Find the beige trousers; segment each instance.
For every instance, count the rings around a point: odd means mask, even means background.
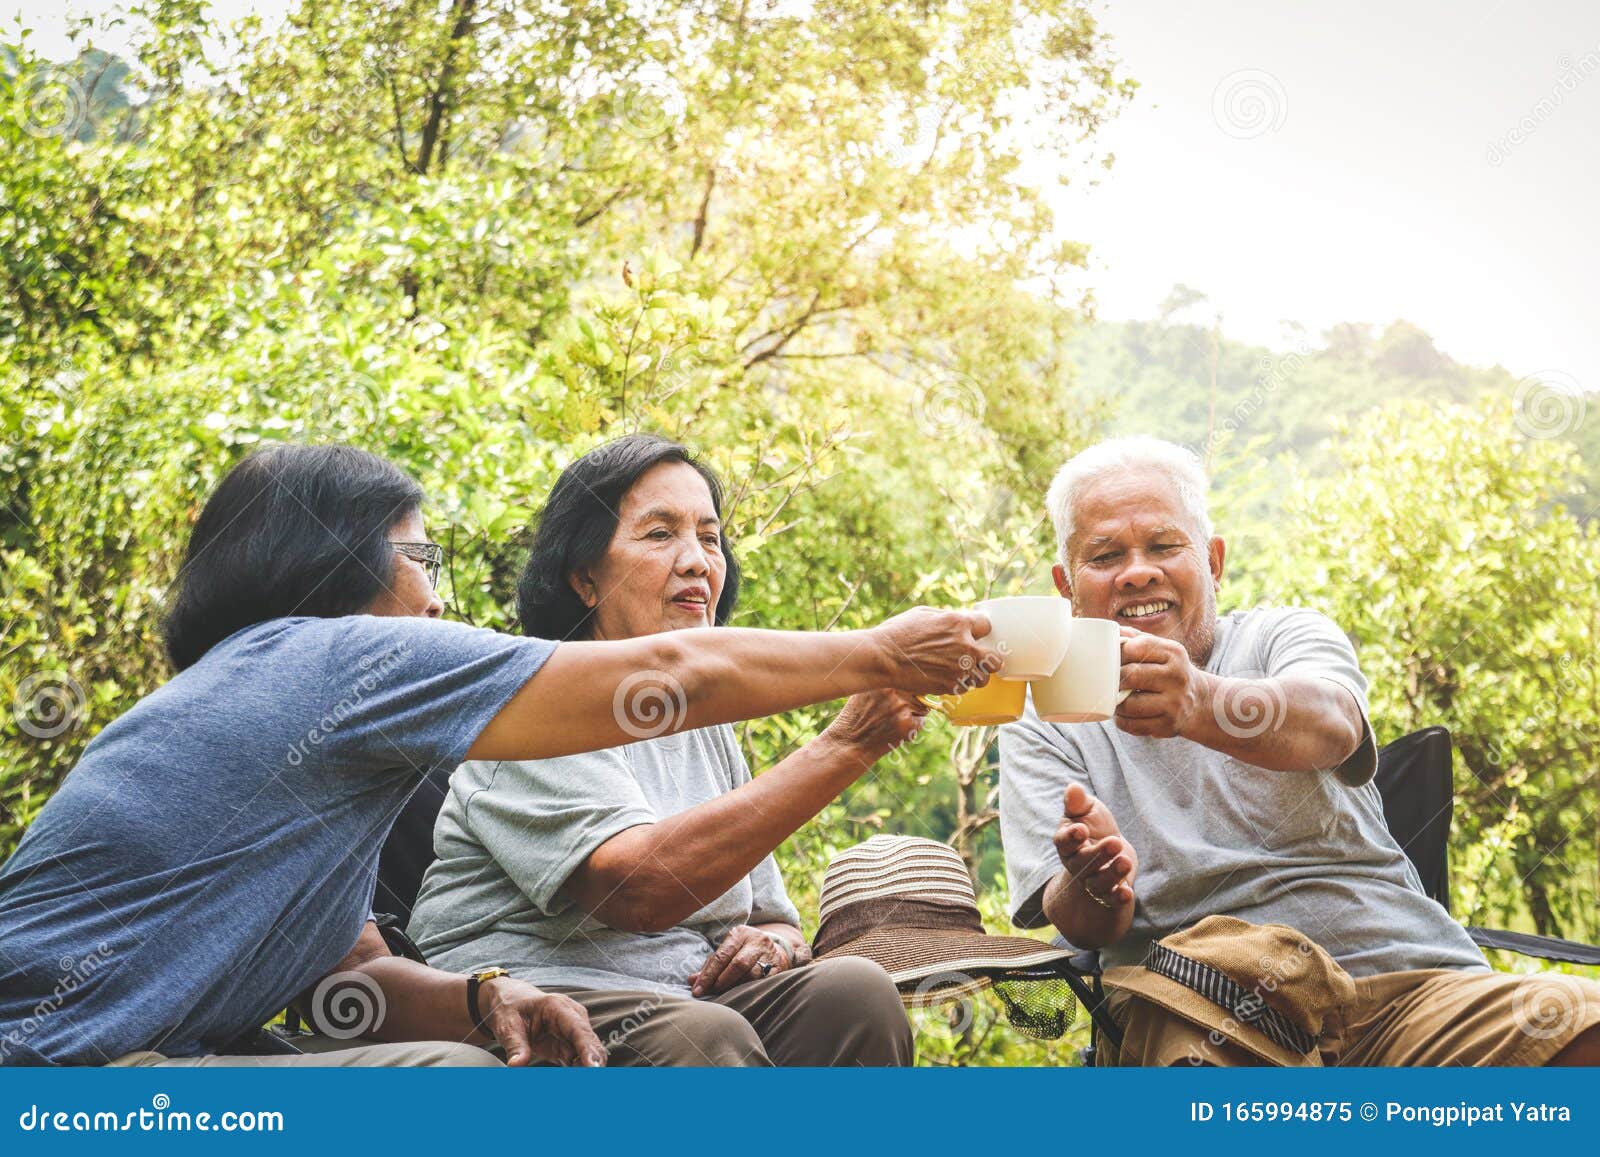
[[[306,1050],[304,1055],[235,1056],[215,1055],[170,1058],[152,1050],[129,1053],[111,1062],[111,1067],[284,1067],[299,1066],[322,1067],[502,1067],[502,1062],[483,1049],[467,1044],[436,1041],[376,1044],[360,1038],[344,1041],[326,1037],[312,1036],[294,1041],[296,1046]]]
[[[1416,970],[1355,979],[1355,1000],[1330,1012],[1319,1046],[1322,1066],[1542,1066],[1585,1031],[1600,1023],[1600,982],[1554,972],[1519,974],[1449,970]],[[1264,1063],[1236,1044],[1150,1002],[1123,992],[1108,992],[1108,1009],[1125,1031],[1121,1053],[1102,1037],[1099,1064],[1158,1066],[1189,1065],[1244,1066]]]

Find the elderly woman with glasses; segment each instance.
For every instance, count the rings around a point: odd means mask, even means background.
[[[486,1049],[498,1042],[508,1062],[605,1063],[606,1052],[579,1004],[493,967],[449,971],[393,956],[370,918],[379,848],[408,797],[431,770],[478,761],[559,759],[628,742],[632,735],[612,704],[638,684],[670,686],[679,708],[661,729],[703,728],[888,685],[924,692],[955,685],[964,667],[990,652],[972,638],[988,629],[981,617],[919,609],[867,631],[817,634],[716,630],[612,641],[548,642],[445,622],[433,587],[441,558],[422,525],[422,489],[388,461],[345,446],[278,446],[253,454],[232,470],[205,505],[193,530],[163,634],[177,675],[103,728],[0,868],[0,1062],[11,1064],[500,1064]],[[299,994],[314,1026],[328,1029],[293,1055],[265,1055],[258,1028]]]
[[[427,871],[409,930],[433,965],[464,971],[492,962],[524,980],[577,999],[608,1046],[612,1065],[890,1065],[911,1063],[911,1034],[896,989],[882,968],[860,957],[813,963],[772,853],[778,845],[917,729],[927,709],[913,695],[877,690],[855,695],[819,737],[754,779],[730,727],[719,723],[666,734],[640,719],[629,742],[580,754],[531,759],[474,759],[452,775],[433,838],[438,858]],[[738,595],[739,569],[723,524],[722,489],[715,475],[678,443],[638,434],[600,447],[568,467],[552,492],[517,592],[522,625],[527,635],[594,640],[668,639],[726,622]],[[743,664],[727,655],[734,678]]]

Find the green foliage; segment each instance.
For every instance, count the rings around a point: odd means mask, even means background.
[[[1600,530],[1580,523],[1555,501],[1579,466],[1568,445],[1522,437],[1506,400],[1489,400],[1470,407],[1399,403],[1370,415],[1337,441],[1338,472],[1329,480],[1308,482],[1290,499],[1287,532],[1294,544],[1292,565],[1277,565],[1265,582],[1270,596],[1319,606],[1355,638],[1372,691],[1373,725],[1388,737],[1434,723],[1449,726],[1457,745],[1455,909],[1471,922],[1528,921],[1541,933],[1598,938],[1595,817],[1600,805],[1592,736],[1600,720],[1600,680],[1594,649],[1600,634]]]
[[[151,0],[132,14],[143,40],[129,68],[89,49],[63,67],[14,44],[0,73],[0,240],[0,622],[4,622],[0,852],[9,848],[96,731],[167,677],[157,635],[161,607],[199,503],[230,465],[263,441],[341,439],[386,454],[428,488],[430,530],[451,549],[443,591],[453,616],[507,629],[526,528],[562,467],[603,439],[651,428],[697,445],[730,483],[729,529],[750,578],[739,621],[779,627],[860,626],[921,600],[951,602],[1026,582],[1045,536],[1034,510],[1044,474],[1088,433],[1092,412],[1074,404],[1061,346],[1079,316],[1074,302],[1019,288],[1056,282],[1083,251],[1061,243],[1042,191],[1014,181],[1025,144],[1092,161],[1092,132],[1128,93],[1092,20],[1077,0],[981,0],[956,8],[829,1],[805,19],[776,14],[766,2],[639,6],[599,0],[540,10],[484,0],[303,4],[275,34],[214,26],[190,0]],[[874,772],[784,851],[803,899],[828,853],[881,826],[948,838],[970,809],[972,853],[992,819],[992,765],[963,785],[948,770],[949,731],[938,730]],[[821,708],[752,723],[742,733],[754,767],[768,767],[827,723]]]
[[[341,439],[385,454],[425,484],[430,531],[451,548],[443,593],[454,617],[506,629],[527,526],[562,467],[604,439],[646,428],[695,444],[730,483],[729,530],[749,577],[738,621],[774,627],[861,627],[906,607],[1045,588],[1053,548],[1041,498],[1053,467],[1097,433],[1133,425],[1207,449],[1219,476],[1218,520],[1234,544],[1234,599],[1270,597],[1322,605],[1361,642],[1382,732],[1446,721],[1463,742],[1456,861],[1461,911],[1511,914],[1548,930],[1594,935],[1594,792],[1584,736],[1596,719],[1594,536],[1560,508],[1576,463],[1557,442],[1520,439],[1501,409],[1367,412],[1397,394],[1460,401],[1508,391],[1507,377],[1451,366],[1412,328],[1336,330],[1322,347],[1279,358],[1167,320],[1083,329],[1079,303],[1046,291],[1085,259],[1082,246],[1063,243],[1043,191],[1016,179],[1027,150],[1055,152],[1063,172],[1098,162],[1093,133],[1132,91],[1080,0],[975,0],[955,6],[827,0],[801,18],[763,0],[702,5],[584,0],[550,9],[481,0],[305,3],[273,34],[213,26],[193,0],[153,0],[133,14],[145,33],[128,67],[90,49],[63,67],[11,45],[0,82],[0,625],[0,854],[6,853],[95,732],[166,678],[158,616],[199,503],[230,466],[262,441]],[[990,930],[1006,931],[991,732],[933,723],[918,742],[880,764],[779,851],[797,903],[809,914],[828,858],[879,829],[951,839],[973,868]],[[1070,1061],[1085,1031],[1042,1045],[1006,1029],[987,995],[952,1029],[921,1013],[923,1058],[941,1065]],[[830,710],[812,707],[741,729],[752,767],[768,767],[825,726]],[[1596,463],[1594,421],[1570,431]]]

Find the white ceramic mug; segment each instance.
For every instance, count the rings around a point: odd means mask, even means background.
[[[989,618],[993,630],[981,641],[999,650],[1004,662],[994,677],[1010,681],[1027,681],[1048,676],[1057,668],[1067,650],[1072,623],[1070,603],[1065,599],[1057,596],[1017,596],[985,600],[976,607]]]
[[[1120,631],[1117,622],[1108,619],[1074,618],[1070,620],[1069,644],[1064,656],[1052,675],[1030,682],[1034,708],[1041,721],[1061,723],[1097,722],[1109,719],[1130,692],[1120,689]]]

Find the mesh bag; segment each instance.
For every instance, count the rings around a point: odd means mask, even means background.
[[[1078,1001],[1074,991],[1057,966],[1046,965],[1030,968],[935,973],[917,982],[903,982],[898,986],[908,1006],[929,1008],[952,1002],[972,999],[984,989],[991,989],[999,999],[1013,1028],[1026,1035],[1041,1040],[1055,1040],[1069,1030],[1076,1021]]]
[[[1011,1027],[1026,1035],[1041,1040],[1053,1040],[1059,1038],[1072,1027],[1076,1019],[1077,999],[1069,984],[1059,977],[1042,977],[1035,979],[994,981],[991,987],[1005,1008]]]

